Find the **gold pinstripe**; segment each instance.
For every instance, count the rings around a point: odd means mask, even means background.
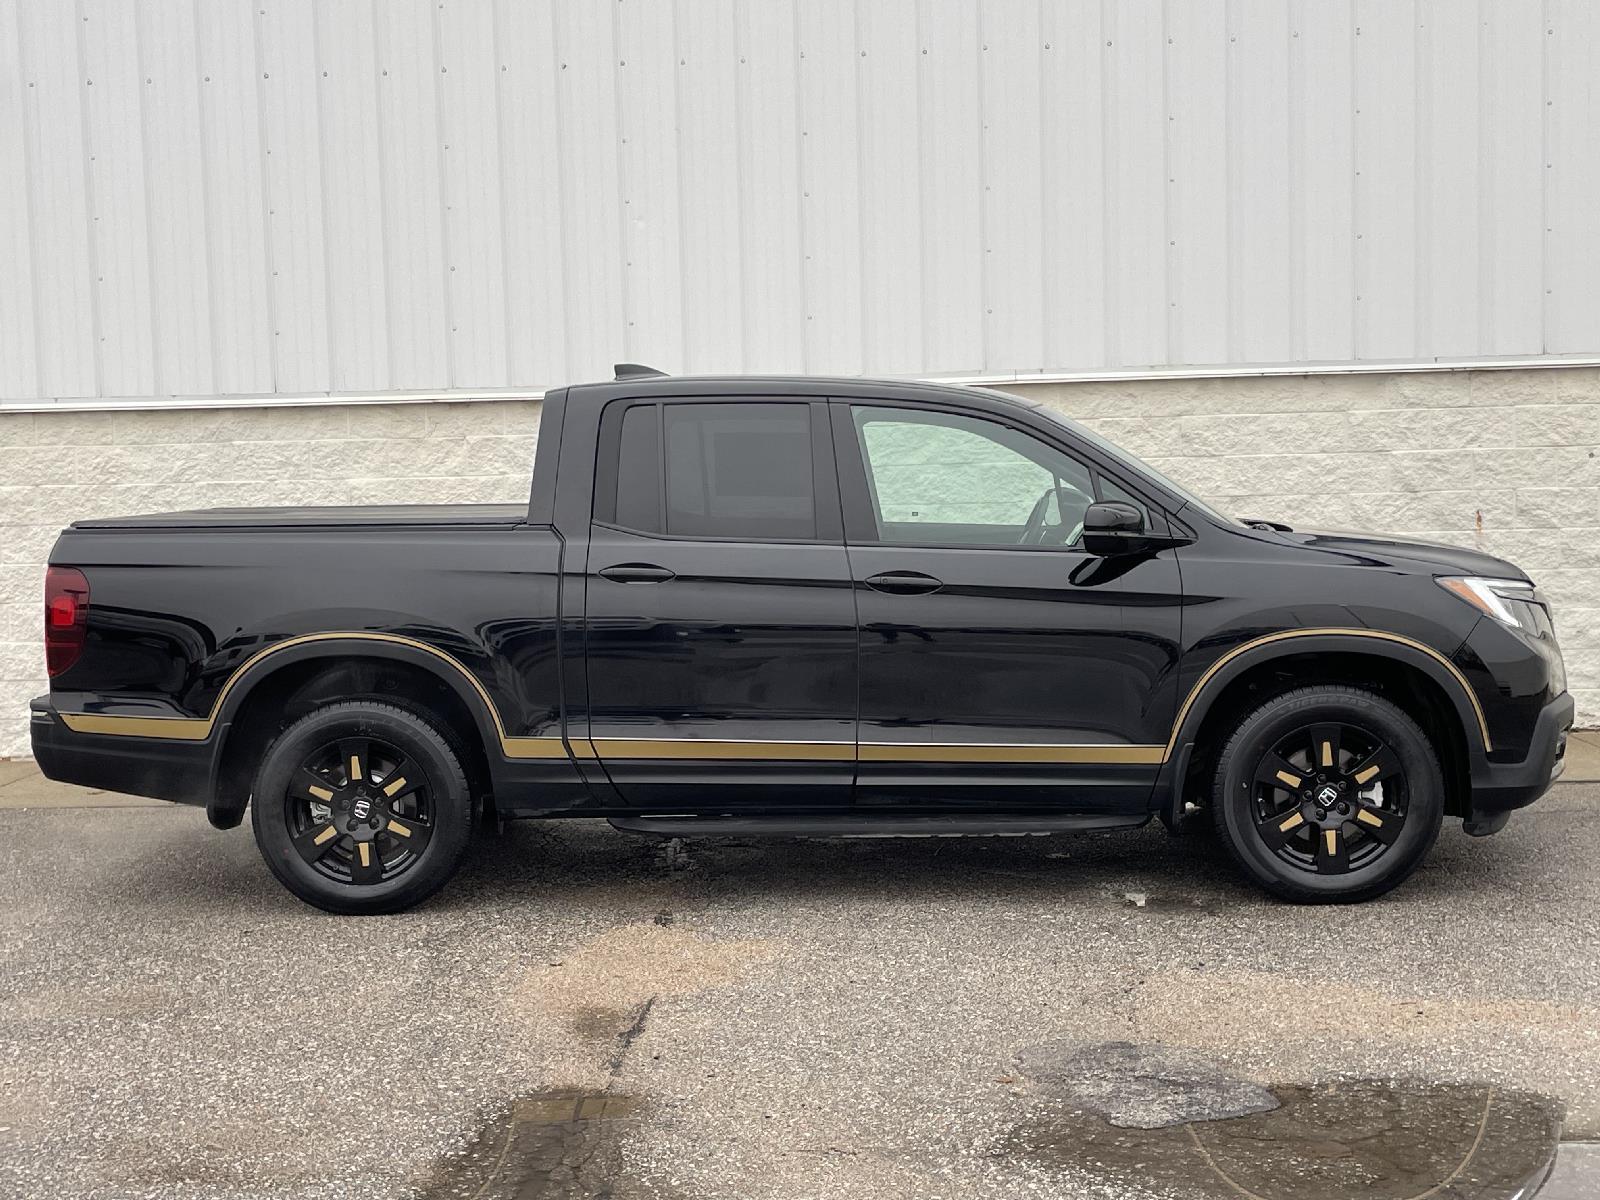
[[[1468,681],[1450,661],[1429,646],[1401,635],[1357,628],[1321,627],[1283,631],[1258,637],[1223,654],[1197,680],[1179,708],[1166,745],[1055,743],[912,743],[862,742],[808,741],[596,738],[571,738],[571,756],[581,759],[780,759],[877,762],[1164,763],[1172,758],[1181,728],[1205,686],[1232,660],[1260,646],[1302,637],[1345,636],[1383,640],[1412,648],[1439,662],[1461,687],[1474,713],[1486,750],[1493,748],[1481,706]],[[495,704],[477,677],[450,654],[424,642],[399,635],[361,631],[316,633],[289,638],[257,651],[229,675],[206,718],[147,717],[61,712],[61,719],[73,732],[197,741],[210,737],[223,704],[243,673],[266,656],[294,646],[323,641],[370,640],[403,645],[435,657],[457,671],[477,693],[494,722],[502,753],[509,759],[530,760],[568,758],[568,743],[559,737],[508,736]]]

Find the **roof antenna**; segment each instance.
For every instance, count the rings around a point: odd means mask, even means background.
[[[616,381],[622,381],[630,379],[657,377],[666,377],[667,373],[658,369],[645,365],[633,363],[617,363],[614,368]]]

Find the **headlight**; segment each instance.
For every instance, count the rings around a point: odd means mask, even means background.
[[[1548,613],[1532,584],[1528,581],[1475,577],[1438,577],[1435,582],[1486,615],[1507,625],[1538,635],[1550,623]]]

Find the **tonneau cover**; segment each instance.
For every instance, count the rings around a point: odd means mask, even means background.
[[[75,521],[72,529],[292,528],[297,527],[398,526],[440,525],[449,526],[513,526],[527,522],[527,507],[523,504],[413,504],[387,505],[219,508]]]

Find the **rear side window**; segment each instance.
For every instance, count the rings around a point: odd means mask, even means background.
[[[666,460],[667,533],[675,536],[753,539],[815,539],[817,531],[809,406],[795,403],[731,403],[727,404],[668,404],[663,407]]]
[[[629,405],[615,425],[609,412],[602,431],[600,459],[596,476],[596,518],[628,529],[676,536],[753,540],[810,540],[818,536],[810,406],[804,402],[666,403]]]
[[[661,490],[659,426],[659,409],[654,405],[634,405],[625,411],[619,438],[615,522],[623,527],[649,532],[660,532]]]

